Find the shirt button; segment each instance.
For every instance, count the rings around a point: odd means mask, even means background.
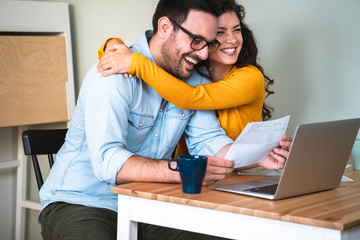
[[[162,112],[163,110],[161,107],[159,111]]]
[[[151,156],[150,158],[153,159],[155,157]]]
[[[138,125],[141,127],[144,125],[141,123]]]
[[[185,117],[185,113],[182,113],[182,116]]]
[[[156,133],[154,136],[157,137],[160,135]]]

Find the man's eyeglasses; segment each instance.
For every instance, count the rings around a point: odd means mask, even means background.
[[[217,40],[216,39],[210,42],[209,42],[202,37],[198,36],[195,35],[190,32],[181,26],[176,22],[170,18],[169,19],[170,21],[181,30],[185,33],[192,38],[192,43],[191,41],[190,47],[194,50],[200,50],[206,47],[208,47],[208,52],[211,53],[216,51],[220,45],[220,42]]]

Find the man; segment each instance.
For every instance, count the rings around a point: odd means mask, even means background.
[[[40,217],[44,239],[116,239],[117,195],[111,194],[110,189],[114,185],[133,181],[156,182],[180,182],[179,174],[168,169],[167,162],[184,130],[192,154],[208,155],[209,162],[204,184],[207,185],[224,178],[226,174],[233,171],[233,162],[222,159],[233,141],[224,134],[213,111],[204,111],[182,110],[163,100],[155,91],[142,81],[134,77],[130,80],[122,81],[123,75],[112,75],[104,79],[99,76],[95,65],[88,73],[82,84],[76,109],[65,142],[58,155],[50,174],[40,192],[42,211]],[[169,72],[181,78],[188,79],[187,83],[195,85],[203,81],[200,75],[191,74],[196,63],[207,58],[209,49],[214,48],[217,25],[216,3],[208,0],[160,0],[153,18],[154,33],[146,32],[139,42],[133,45],[132,50],[141,53]],[[269,167],[282,166],[288,153],[289,141],[282,141],[282,148],[274,150],[280,154],[271,154],[262,164]],[[181,231],[162,236],[155,226],[150,226],[150,231],[141,236],[157,239],[168,239],[182,235]],[[171,21],[175,21],[194,35],[193,36],[174,28]],[[183,238],[192,239],[191,232]]]

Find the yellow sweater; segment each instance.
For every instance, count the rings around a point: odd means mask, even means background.
[[[235,139],[249,122],[257,121],[261,121],[262,113],[262,107],[264,102],[265,92],[264,77],[260,71],[254,66],[249,66],[241,68],[234,66],[224,79],[220,81],[206,84],[200,84],[196,86],[191,86],[173,76],[160,68],[141,54],[134,53],[132,59],[129,73],[135,74],[146,82],[165,99],[180,108],[185,109],[194,109],[205,110],[216,109],[218,118],[222,127],[230,138]]]
[[[162,69],[142,55],[135,52],[133,55],[129,73],[134,74],[139,78],[144,80],[147,83],[165,99],[180,108],[185,109],[211,110],[215,109],[219,120],[222,127],[231,139],[235,140],[244,128],[248,122],[262,121],[262,111],[265,95],[265,87],[264,76],[256,67],[251,65],[241,68],[234,66],[224,79],[220,81],[206,84],[200,84],[196,86],[191,86],[173,76]],[[104,45],[99,49],[99,53],[103,50]],[[100,53],[99,57],[103,56]]]

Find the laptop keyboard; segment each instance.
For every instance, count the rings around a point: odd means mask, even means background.
[[[276,190],[277,190],[278,184],[272,184],[274,185],[269,185],[265,186],[252,188],[246,189],[243,191],[251,192],[262,193],[271,194],[275,194]]]

